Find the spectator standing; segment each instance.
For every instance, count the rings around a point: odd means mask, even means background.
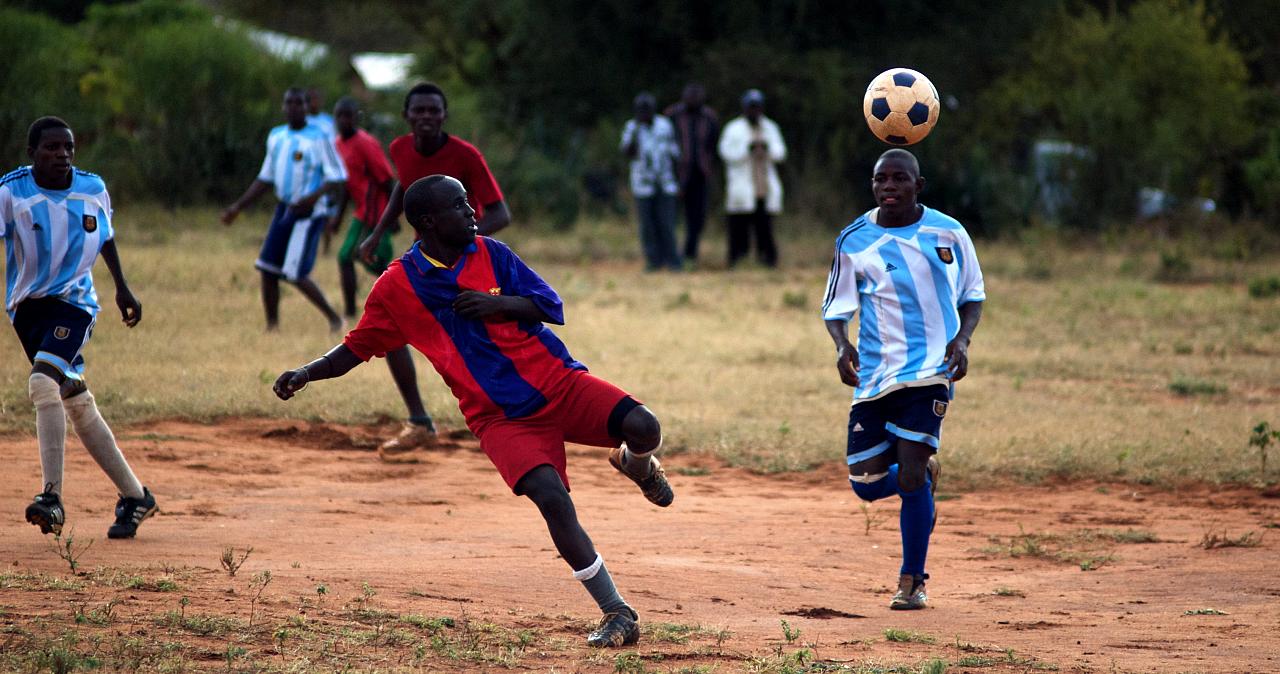
[[[708,200],[719,129],[718,114],[706,104],[706,93],[702,84],[690,83],[684,88],[681,101],[668,107],[665,113],[674,126],[680,151],[676,169],[679,191],[683,204],[686,229],[684,258],[691,263],[696,263],[699,253],[699,243],[707,216]]]
[[[770,267],[777,266],[777,251],[773,234],[772,217],[781,212],[783,192],[776,165],[786,159],[786,147],[777,124],[763,114],[765,96],[757,89],[749,89],[741,98],[743,114],[727,123],[719,140],[718,151],[726,166],[726,208],[728,224],[728,263],[731,268],[749,251],[753,231],[760,263]]]
[[[627,122],[622,133],[620,148],[630,160],[630,187],[635,200],[641,242],[646,262],[646,271],[655,271],[665,268],[681,271],[682,265],[675,238],[676,195],[679,190],[675,175],[675,161],[681,156],[670,119],[656,113],[656,102],[651,93],[643,92],[635,97],[633,105],[635,117]]]

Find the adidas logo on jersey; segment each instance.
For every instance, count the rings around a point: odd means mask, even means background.
[[[32,231],[42,231],[43,228],[41,226],[38,222],[33,222],[32,225]]]
[[[860,423],[861,422],[855,422],[855,424],[853,428],[852,427],[852,432],[859,432],[864,430]]]
[[[887,263],[885,269],[886,272],[890,272],[894,271],[898,269],[896,266],[891,263]]]

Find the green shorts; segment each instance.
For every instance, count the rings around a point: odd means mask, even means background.
[[[344,265],[356,261],[366,268],[371,274],[380,275],[387,268],[393,257],[393,247],[390,236],[384,235],[375,248],[373,263],[367,263],[362,259],[358,259],[357,250],[361,242],[371,234],[373,228],[366,225],[356,217],[352,219],[347,235],[338,253],[338,261]]]

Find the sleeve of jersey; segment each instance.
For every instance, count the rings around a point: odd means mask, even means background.
[[[273,133],[268,138],[266,145],[266,152],[262,166],[256,178],[259,181],[270,183],[274,183],[273,165],[274,161],[276,139]]]
[[[101,236],[103,241],[112,240],[115,234],[115,228],[113,220],[114,214],[109,194],[104,183],[101,198],[101,217],[99,217],[103,230]]]
[[[376,141],[372,141],[365,146],[366,150],[366,163],[367,169],[372,178],[377,184],[381,185],[394,178],[394,175],[387,157],[383,153],[381,147]]]
[[[466,183],[475,198],[475,202],[483,206],[488,206],[503,200],[503,195],[497,182],[480,152],[476,150],[471,162],[472,166],[469,168],[470,180]]]
[[[388,352],[403,347],[407,342],[386,305],[385,294],[378,292],[377,283],[366,300],[364,312],[357,326],[347,334],[343,341],[344,345],[364,362],[374,357],[383,357]]]
[[[959,300],[958,304],[962,305],[971,302],[982,302],[986,299],[984,282],[975,247],[971,239],[966,232],[961,238],[963,256],[960,261],[961,265]]]
[[[348,176],[343,163],[337,152],[336,145],[331,141],[320,143],[324,176],[325,182],[345,182]]]
[[[514,295],[529,298],[548,318],[548,322],[557,325],[564,325],[563,302],[554,289],[531,268],[524,263],[513,251],[501,244],[496,245],[490,240],[491,257],[496,277],[503,289],[504,294]]]
[[[12,218],[12,194],[8,186],[0,187],[0,238],[5,238],[7,236]]]
[[[852,257],[838,248],[834,254],[825,292],[822,310],[823,320],[833,320],[850,321],[858,309],[860,299],[858,295],[856,275]]]

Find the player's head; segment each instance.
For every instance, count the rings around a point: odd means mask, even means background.
[[[706,98],[705,87],[700,83],[694,82],[686,85],[683,90],[682,95],[682,101],[686,108],[693,110],[699,109],[705,104]]]
[[[883,153],[877,161],[873,170],[872,183],[873,194],[879,207],[884,211],[892,213],[904,213],[915,209],[919,192],[924,188],[925,180],[921,175],[918,161],[914,155],[905,149],[893,148]]]
[[[466,191],[461,182],[452,177],[436,174],[416,180],[405,192],[403,200],[406,219],[424,241],[436,243],[452,248],[462,248],[474,241],[476,233],[475,211],[469,204]]]
[[[306,97],[306,91],[300,87],[289,87],[283,94],[282,111],[289,126],[296,129],[300,129],[306,125],[307,106]]]
[[[324,104],[325,99],[324,94],[321,90],[315,87],[310,87],[305,91],[305,96],[308,114],[313,115],[319,114]]]
[[[36,119],[29,127],[27,154],[33,165],[33,169],[39,177],[51,179],[63,176],[70,172],[75,151],[75,145],[73,133],[67,122],[55,116],[47,116]]]
[[[335,130],[344,138],[349,138],[355,133],[360,114],[360,105],[354,98],[344,96],[337,101],[333,111]]]
[[[758,89],[749,89],[742,95],[741,102],[744,116],[754,123],[760,119],[763,113],[765,98],[763,93]]]
[[[633,110],[637,121],[644,123],[648,123],[652,121],[655,115],[656,107],[656,99],[652,94],[646,91],[642,91],[633,98]]]
[[[414,135],[422,137],[435,137],[439,135],[447,118],[447,100],[443,91],[434,83],[422,83],[411,88],[405,97],[404,104],[403,117],[409,124]]]

